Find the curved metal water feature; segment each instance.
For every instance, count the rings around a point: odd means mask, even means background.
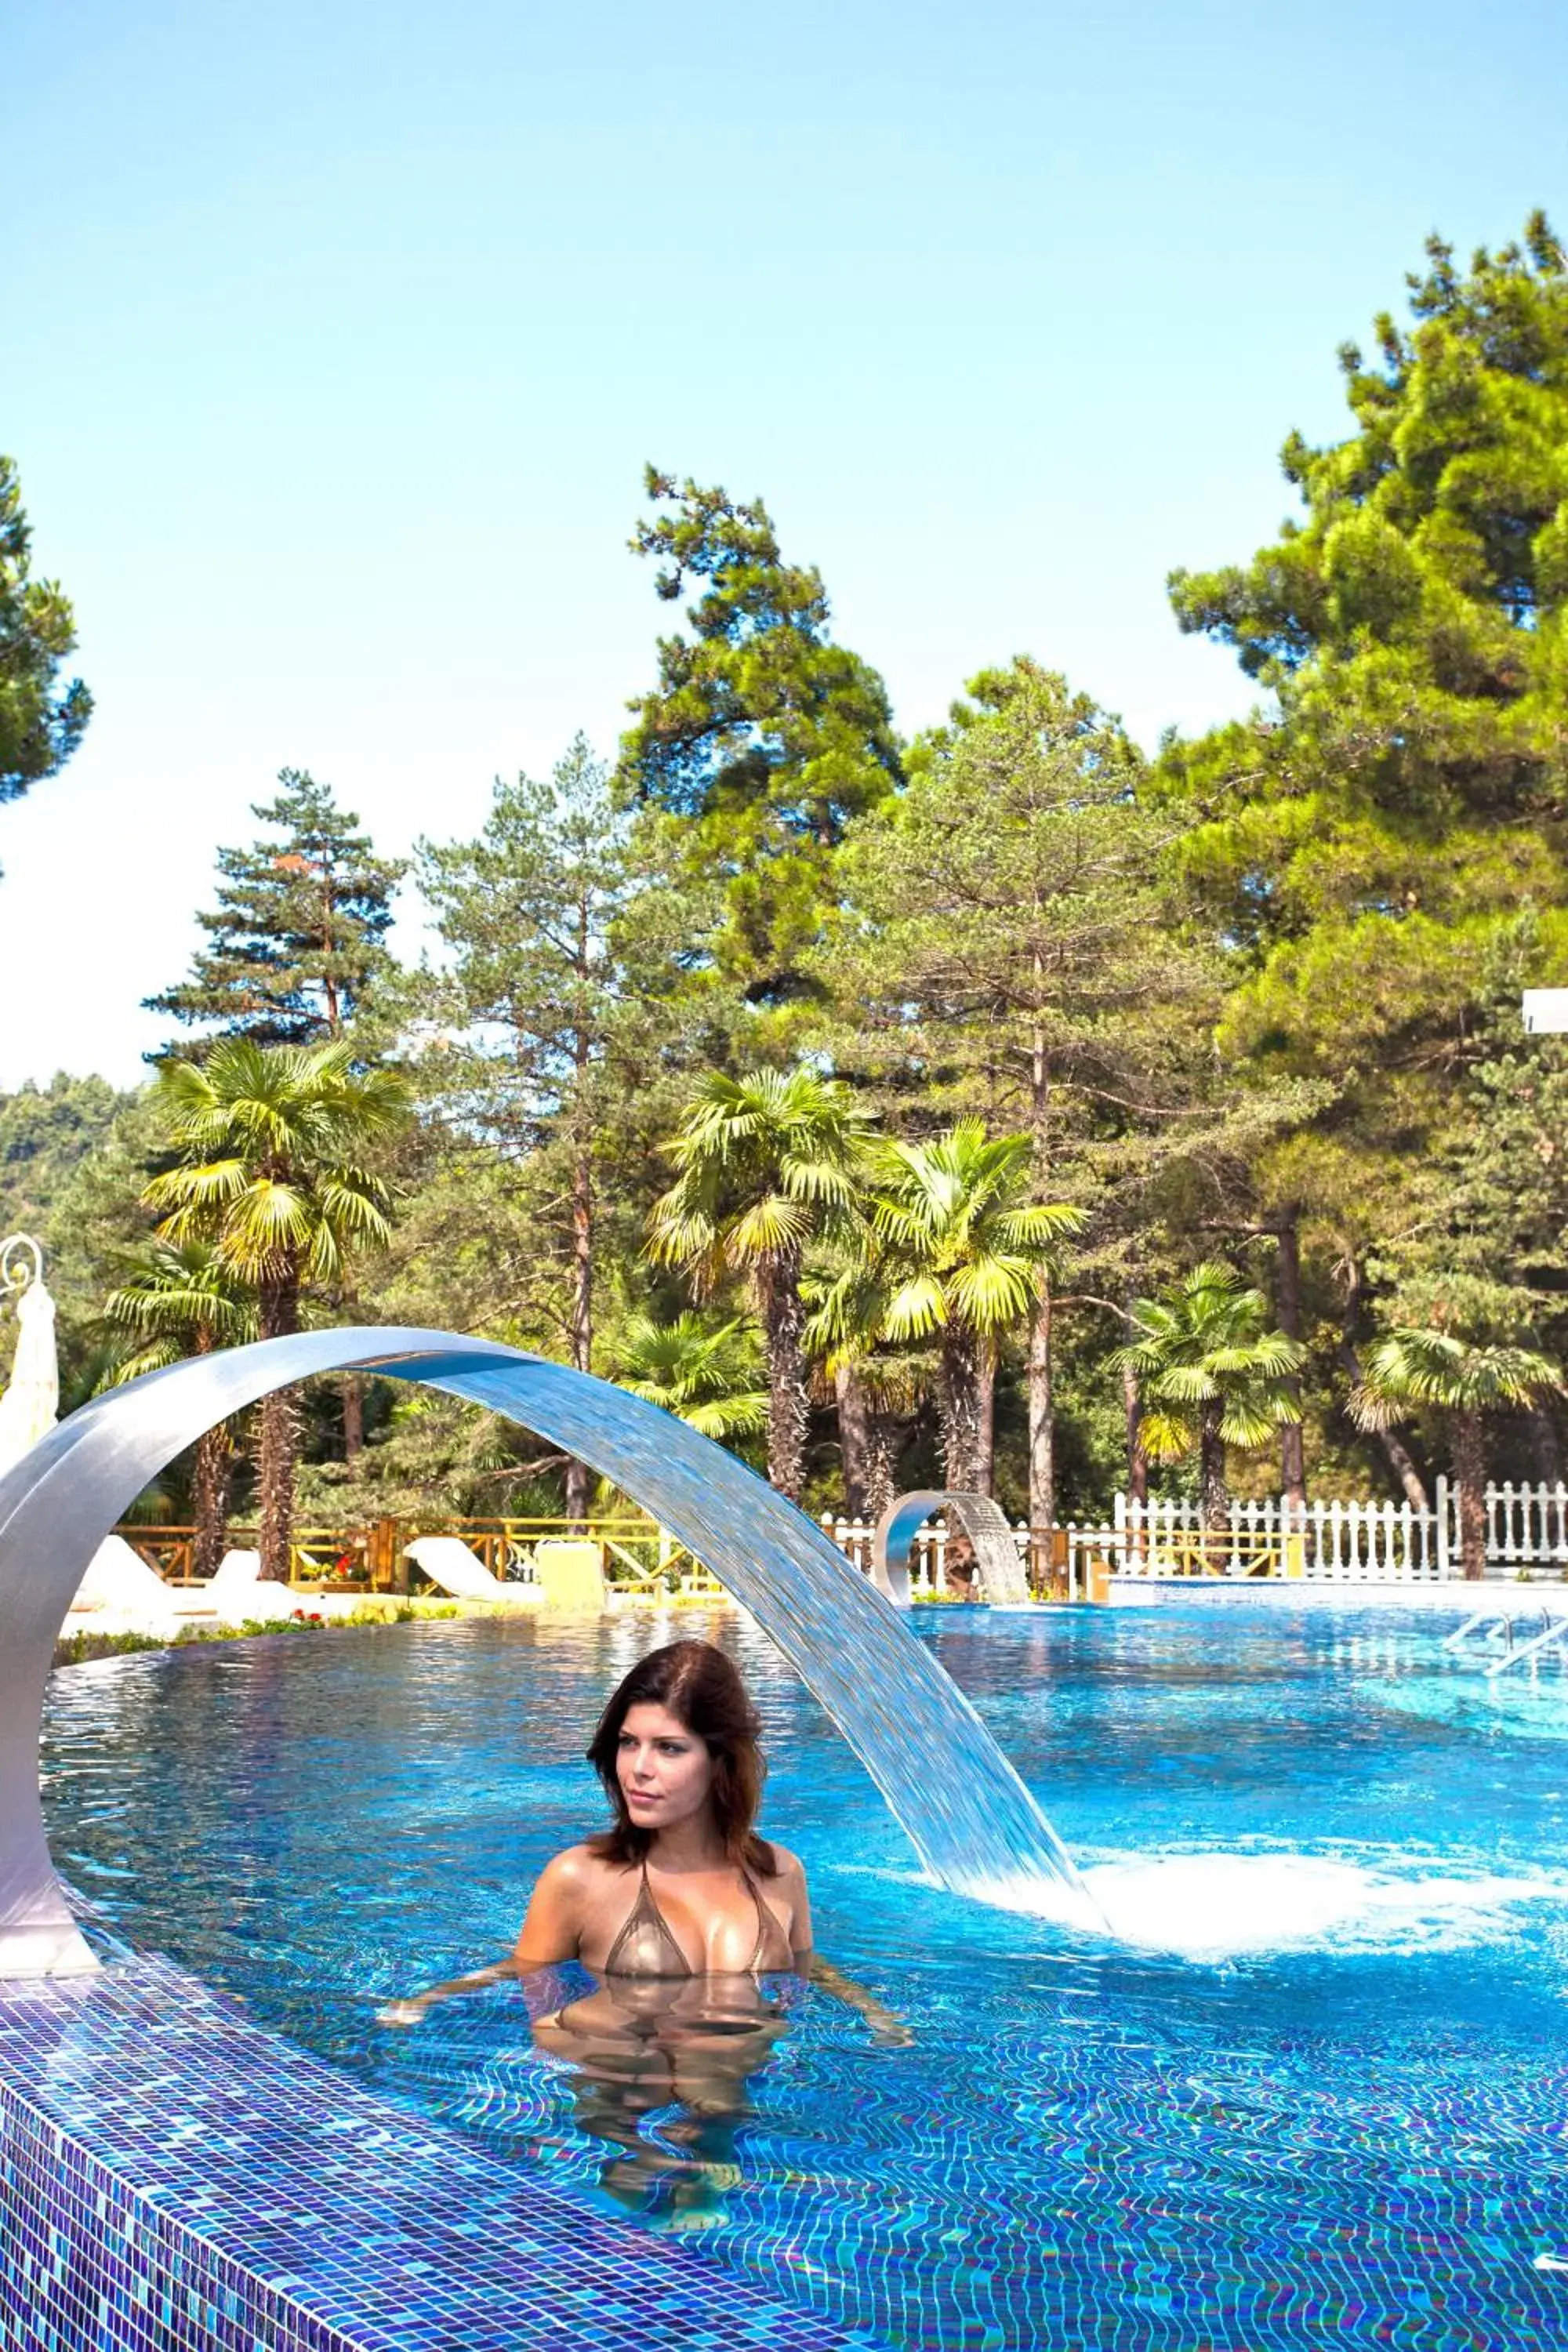
[[[999,1505],[992,1498],[971,1491],[916,1490],[895,1498],[879,1518],[872,1540],[872,1576],[879,1590],[898,1606],[908,1607],[910,1601],[909,1557],[919,1528],[939,1509],[971,1542],[981,1583],[990,1602],[1011,1605],[1026,1604],[1032,1599],[1012,1528]]]
[[[931,1873],[951,1887],[984,1899],[1030,1900],[1099,1927],[1099,1913],[1060,1842],[957,1687],[883,1599],[809,1521],[731,1456],[662,1411],[589,1376],[491,1342],[421,1330],[360,1328],[305,1333],[201,1358],[151,1375],[79,1408],[0,1481],[0,1978],[87,1970],[95,1964],[73,1921],[47,1852],[37,1781],[40,1713],[56,1637],[93,1551],[148,1481],[209,1426],[280,1387],[321,1372],[358,1370],[429,1386],[503,1414],[576,1455],[643,1505],[711,1569],[776,1643],[861,1759]]]

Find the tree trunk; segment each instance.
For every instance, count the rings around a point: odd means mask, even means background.
[[[260,1404],[258,1475],[260,1535],[261,1572],[264,1577],[288,1582],[290,1565],[294,1471],[298,1447],[297,1391],[283,1387],[266,1397]]]
[[[1224,1533],[1228,1526],[1229,1500],[1226,1476],[1226,1446],[1219,1432],[1220,1407],[1215,1403],[1204,1407],[1200,1440],[1200,1512],[1203,1532],[1207,1537]]]
[[[1149,1465],[1141,1442],[1142,1408],[1140,1384],[1136,1369],[1128,1363],[1122,1369],[1122,1385],[1126,1441],[1128,1493],[1130,1500],[1142,1504],[1147,1503]]]
[[[1028,1443],[1029,1454],[1028,1515],[1031,1529],[1048,1532],[1054,1528],[1056,1512],[1053,1380],[1053,1306],[1051,1275],[1044,1265],[1038,1269],[1035,1309],[1030,1328],[1027,1371]]]
[[[262,1576],[287,1583],[289,1572],[294,1479],[299,1428],[297,1390],[289,1387],[273,1391],[260,1402],[258,1475]],[[298,1329],[298,1275],[291,1271],[260,1285],[258,1303],[261,1336],[266,1339],[288,1335]]]
[[[1428,1495],[1415,1461],[1394,1429],[1381,1429],[1375,1433],[1394,1473],[1412,1507],[1425,1515],[1430,1508]],[[1360,1268],[1353,1257],[1349,1260],[1349,1277],[1339,1355],[1352,1382],[1360,1386],[1363,1377],[1355,1344],[1362,1288]]]
[[[572,1205],[573,1289],[570,1322],[570,1345],[574,1368],[586,1374],[592,1371],[594,1244],[594,1201],[592,1160],[587,1149],[579,1148],[574,1163]],[[590,1476],[589,1466],[573,1457],[567,1462],[565,1480],[566,1516],[574,1532],[581,1531],[586,1521]],[[579,1083],[583,1081],[584,1051],[579,1051]]]
[[[193,1472],[193,1515],[195,1526],[193,1569],[196,1578],[209,1578],[216,1574],[226,1549],[226,1532],[233,1465],[233,1448],[226,1424],[220,1422],[203,1434],[195,1447]]]
[[[1286,1213],[1278,1231],[1279,1252],[1277,1310],[1279,1328],[1290,1340],[1300,1343],[1302,1332],[1299,1222],[1294,1208]],[[1303,1429],[1300,1421],[1282,1425],[1280,1439],[1281,1484],[1288,1512],[1297,1527],[1304,1525],[1307,1501]],[[1287,1391],[1300,1411],[1300,1380],[1292,1377]]]
[[[345,1464],[353,1465],[363,1451],[364,1443],[364,1386],[361,1376],[351,1374],[343,1377],[342,1383],[342,1412]]]
[[[982,1444],[981,1365],[973,1335],[957,1322],[949,1322],[943,1332],[938,1383],[938,1402],[944,1483],[950,1491],[979,1491]]]
[[[1464,1412],[1454,1416],[1454,1465],[1458,1495],[1462,1573],[1468,1581],[1484,1578],[1486,1548],[1485,1480],[1486,1476],[1484,1424],[1480,1413]]]
[[[1043,1264],[1037,1271],[1036,1306],[1030,1327],[1027,1368],[1028,1475],[1028,1517],[1031,1529],[1043,1531],[1048,1559],[1057,1507],[1054,1415],[1053,1298],[1051,1269]],[[1030,1122],[1035,1201],[1042,1204],[1047,1200],[1051,1150],[1051,1072],[1044,1030],[1037,1024],[1032,1035]],[[1032,955],[1036,1007],[1044,1003],[1045,984],[1043,959],[1037,946]],[[1037,931],[1041,913],[1037,895],[1034,909]]]
[[[786,1266],[771,1270],[763,1287],[761,1303],[769,1395],[768,1442],[768,1475],[770,1483],[790,1501],[799,1504],[804,1487],[809,1411],[803,1335],[806,1318],[798,1289],[798,1268]]]
[[[847,1514],[853,1520],[864,1520],[868,1513],[868,1477],[871,1417],[866,1388],[853,1363],[839,1363],[835,1373],[837,1412]]]
[[[1537,1402],[1527,1410],[1527,1424],[1539,1477],[1548,1486],[1554,1486],[1563,1483],[1563,1457],[1556,1425],[1548,1408]]]
[[[893,1502],[897,1490],[896,1469],[899,1446],[898,1420],[872,1399],[868,1407],[864,1474],[864,1516],[874,1525]]]
[[[994,1344],[989,1338],[979,1342],[976,1381],[977,1414],[975,1462],[975,1490],[990,1497],[994,1490],[994,1401],[996,1361]]]
[[[221,1422],[203,1433],[196,1444],[193,1465],[193,1517],[195,1524],[192,1572],[200,1579],[215,1576],[224,1556],[232,1469],[233,1448],[227,1424]],[[211,1327],[199,1323],[195,1333],[195,1353],[205,1357],[214,1352],[215,1341]]]

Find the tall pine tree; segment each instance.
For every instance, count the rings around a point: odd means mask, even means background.
[[[890,1118],[919,1120],[963,1110],[1030,1137],[1033,1203],[1075,1202],[1093,1219],[1072,1256],[1090,1293],[1121,1295],[1148,1279],[1163,1213],[1213,1197],[1231,1118],[1213,1082],[1208,1035],[1220,999],[1215,958],[1184,934],[1162,865],[1181,827],[1179,813],[1143,803],[1144,762],[1114,719],[1037,662],[1025,657],[975,677],[946,726],[914,746],[907,791],[849,827],[837,866],[845,912],[818,965],[839,999],[831,1045],[838,1066],[880,1076]],[[1033,1524],[1051,1525],[1057,1500],[1053,1340],[1056,1280],[1047,1256],[1038,1265],[1028,1348],[1029,1501]]]
[[[0,803],[22,795],[31,784],[56,772],[75,751],[92,711],[92,698],[80,678],[58,687],[58,670],[76,645],[73,608],[57,583],[30,577],[30,534],[14,461],[0,456]]]
[[[639,527],[632,547],[660,561],[656,593],[668,603],[696,588],[684,632],[659,640],[658,685],[632,706],[636,721],[623,740],[618,777],[623,794],[653,821],[676,819],[686,871],[723,885],[712,926],[696,946],[699,961],[716,969],[752,1007],[784,1006],[808,991],[803,961],[832,898],[832,856],[848,821],[888,797],[902,777],[900,749],[882,678],[858,656],[831,639],[829,604],[819,572],[785,562],[765,506],[731,500],[721,488],[682,483],[649,467],[645,487],[658,511]]]
[[[1352,431],[1321,449],[1292,435],[1281,457],[1305,511],[1247,564],[1171,580],[1180,624],[1228,644],[1271,698],[1248,719],[1165,753],[1164,777],[1201,814],[1183,851],[1187,877],[1229,949],[1233,984],[1217,1042],[1240,1066],[1321,1077],[1335,1097],[1311,1127],[1258,1154],[1253,1171],[1260,1215],[1293,1250],[1297,1229],[1352,1312],[1360,1307],[1363,1274],[1405,1222],[1413,1171],[1429,1191],[1467,1076],[1484,1055],[1500,974],[1539,982],[1568,976],[1568,258],[1539,214],[1518,245],[1476,253],[1466,269],[1436,238],[1409,286],[1411,325],[1378,319],[1374,359],[1348,344],[1341,352]],[[1428,1203],[1429,1230],[1463,1222],[1458,1193],[1450,1212]]]
[[[339,809],[330,789],[302,771],[281,770],[279,798],[252,811],[275,835],[244,848],[220,848],[218,906],[197,918],[210,942],[195,957],[190,978],[145,1003],[184,1024],[247,1036],[258,1045],[309,1045],[338,1038],[355,1022],[391,961],[384,940],[392,919],[392,897],[406,866],[377,856],[355,814]]]

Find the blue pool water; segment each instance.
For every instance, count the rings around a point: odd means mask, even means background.
[[[469,2133],[502,2168],[545,2174],[630,2227],[700,2234],[704,2253],[785,2297],[899,2347],[1269,2352],[1278,2347],[1379,2345],[1422,2352],[1534,2352],[1568,2342],[1568,2204],[1563,2131],[1568,2055],[1568,1678],[1492,1687],[1440,1646],[1451,1619],[1163,1609],[1131,1612],[916,1611],[913,1618],[1042,1801],[1129,1942],[1096,1945],[1048,1920],[985,1908],[925,1885],[868,1780],[765,1641],[731,1620],[428,1625],[112,1660],[55,1677],[46,1741],[47,1806],[56,1859],[117,1930],[241,1996],[254,2015],[394,2098]],[[907,2029],[877,2036],[853,2008],[784,1983],[751,2084],[682,2078],[697,2105],[653,2104],[536,2047],[515,1989],[449,2002],[409,2032],[376,2025],[379,2003],[504,1950],[538,1864],[600,1817],[582,1748],[605,1694],[642,1647],[701,1629],[735,1650],[760,1696],[773,1763],[765,1821],[808,1864],[822,1950]],[[942,1802],[944,1758],[929,1758],[930,1801]]]

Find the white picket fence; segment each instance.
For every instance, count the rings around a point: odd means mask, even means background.
[[[1546,1573],[1562,1574],[1568,1569],[1568,1486],[1500,1484],[1487,1486],[1487,1553],[1489,1567],[1539,1569]]]
[[[1069,1523],[1052,1533],[1017,1521],[1013,1534],[1032,1581],[1041,1587],[1054,1575],[1071,1595],[1089,1591],[1091,1570],[1159,1579],[1186,1575],[1289,1576],[1352,1581],[1436,1581],[1460,1574],[1457,1497],[1447,1477],[1438,1475],[1429,1510],[1404,1503],[1313,1499],[1296,1512],[1282,1496],[1234,1503],[1226,1530],[1205,1538],[1195,1501],[1158,1499],[1141,1504],[1118,1494],[1111,1520],[1097,1526]],[[1568,1576],[1568,1486],[1504,1483],[1486,1488],[1488,1575],[1504,1578]],[[945,1528],[928,1521],[915,1537],[910,1554],[911,1589],[918,1597],[944,1591]],[[826,1514],[823,1529],[858,1567],[869,1573],[874,1529],[868,1524]]]

